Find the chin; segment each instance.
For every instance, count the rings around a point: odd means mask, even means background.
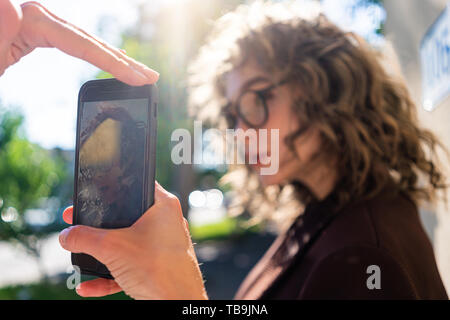
[[[264,174],[266,175],[261,174],[261,172],[258,168],[257,172],[259,180],[259,181],[263,187],[265,187],[273,185],[277,185],[282,183],[284,179],[283,175],[279,172],[272,174]]]
[[[278,174],[268,175],[264,175],[258,174],[260,183],[263,185],[261,186],[267,187],[265,186],[276,185],[281,184],[283,180],[281,176],[277,173]]]
[[[260,171],[261,168],[254,168],[259,178],[260,183],[265,187],[272,185],[280,185],[288,183],[290,181],[294,180],[294,178],[298,178],[300,170],[301,172],[301,167],[297,161],[291,161],[289,162],[285,162],[284,165],[280,165],[276,173],[266,175],[262,175]]]

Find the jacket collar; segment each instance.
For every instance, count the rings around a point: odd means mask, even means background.
[[[298,217],[287,231],[279,236],[277,238],[269,249],[252,270],[243,282],[235,296],[235,299],[264,299],[268,297],[273,286],[281,276],[294,262],[299,260],[304,256],[308,249],[338,214],[344,210],[356,210],[362,202],[358,200],[352,201],[339,210],[335,210],[337,201],[336,195],[334,192],[321,201],[312,203],[307,206],[302,214]],[[384,188],[372,201],[380,201],[380,198],[393,196],[398,190],[393,181],[389,179]]]
[[[264,299],[268,294],[270,288],[276,281],[294,262],[301,258],[308,248],[321,233],[322,230],[330,223],[337,213],[334,209],[336,201],[335,193],[332,193],[325,199],[319,202],[315,202],[310,204],[305,208],[304,213],[297,218],[288,230],[276,238],[273,244],[252,270],[242,284],[235,296],[235,299]]]

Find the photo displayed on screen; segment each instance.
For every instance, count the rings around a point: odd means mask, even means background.
[[[130,99],[109,101],[84,102],[81,113],[78,175],[77,188],[77,223],[102,228],[115,228],[128,226],[138,219],[143,213],[143,200],[145,165],[145,151],[148,123],[148,99]]]

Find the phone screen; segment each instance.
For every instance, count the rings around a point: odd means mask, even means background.
[[[148,121],[149,99],[129,99],[127,100],[91,101],[82,103],[80,119],[77,183],[77,219],[76,223],[101,228],[117,228],[130,226],[140,217],[145,210],[144,205],[144,185],[146,145],[149,125]]]

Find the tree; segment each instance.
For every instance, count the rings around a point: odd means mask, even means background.
[[[0,108],[0,232],[0,240],[21,244],[24,248],[36,258],[42,274],[45,276],[40,265],[40,244],[38,240],[55,231],[60,229],[60,225],[55,217],[57,209],[48,205],[49,197],[54,194],[60,182],[64,180],[65,174],[62,161],[52,158],[48,151],[27,140],[22,129],[23,117],[20,113]],[[34,214],[28,209],[37,209],[53,211],[47,213],[53,217],[47,225],[38,225],[30,223],[27,218],[26,214]]]

